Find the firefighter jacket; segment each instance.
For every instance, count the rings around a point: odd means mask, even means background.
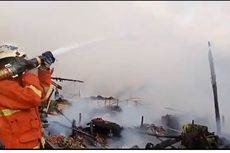
[[[38,106],[43,99],[46,95],[48,89],[49,89],[51,82],[51,73],[49,69],[39,69],[38,75],[28,72],[25,73],[21,76],[15,79],[4,80],[0,81],[0,138],[3,142],[6,148],[15,148],[19,149],[21,148],[25,149],[30,148],[35,148],[39,147],[40,140],[42,136],[41,128],[41,124],[38,110]]]

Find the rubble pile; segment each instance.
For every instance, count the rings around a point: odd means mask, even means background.
[[[64,114],[62,110],[67,109],[71,106],[71,103],[67,100],[60,96],[55,100],[50,100],[48,106],[42,106],[40,109],[41,119],[44,131],[48,131],[46,136],[46,148],[51,149],[73,149],[96,148],[111,148],[112,145],[118,148],[143,149],[143,148],[148,149],[210,149],[229,148],[230,141],[226,138],[220,137],[213,132],[209,132],[207,126],[203,125],[195,124],[193,120],[192,123],[181,125],[179,118],[176,116],[168,114],[164,115],[160,118],[160,126],[153,123],[144,123],[144,116],[142,116],[141,124],[140,126],[126,127],[125,128],[118,124],[102,118],[100,115],[95,118],[91,118],[89,122],[83,122],[86,124],[81,124],[82,116],[80,112],[79,115],[78,127],[74,118],[72,122],[72,127],[64,126],[64,127],[72,130],[71,134],[61,135],[63,134],[58,135],[56,134],[52,135],[48,132],[51,125],[48,123],[47,118],[49,115],[56,116],[62,115],[68,122],[72,121]],[[108,108],[107,114],[109,112],[111,116],[117,115],[117,113],[123,113],[120,106],[118,106],[119,100],[115,98],[111,97],[104,97],[99,95],[97,96],[92,96],[88,99],[95,101],[100,101]],[[134,141],[131,139],[126,139],[127,134],[126,136],[123,132],[124,130],[128,131],[131,136],[135,135],[143,142],[138,144],[134,144],[138,141],[135,141],[128,146],[125,141]],[[116,113],[113,112],[116,110]]]
[[[57,148],[68,149],[78,149],[87,148],[83,141],[84,140],[80,137],[67,137],[60,135],[51,135],[53,136],[49,136],[46,141],[47,141],[55,146],[53,147],[55,148],[59,147]]]

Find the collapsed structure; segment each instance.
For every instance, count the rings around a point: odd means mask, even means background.
[[[161,125],[159,126],[153,124],[144,124],[143,121],[144,117],[142,116],[141,126],[136,127],[124,128],[116,123],[105,120],[101,118],[94,118],[83,127],[77,127],[75,119],[72,122],[72,131],[71,135],[66,136],[60,135],[50,135],[46,136],[47,148],[63,148],[68,149],[91,148],[108,148],[107,139],[114,137],[118,137],[117,141],[119,141],[119,137],[122,137],[122,130],[135,130],[135,132],[144,136],[147,135],[154,137],[160,141],[159,143],[147,142],[144,149],[216,149],[229,148],[229,144],[226,138],[218,136],[214,132],[210,132],[207,126],[197,124],[193,121],[190,123],[182,125],[179,121],[178,117],[168,114],[161,117]],[[220,117],[218,105],[217,92],[214,69],[213,60],[210,48],[209,49],[209,59],[211,71],[212,80],[212,84],[214,96],[215,109],[217,125],[217,134],[220,134],[221,127],[220,126]],[[54,115],[64,115],[61,110],[66,108],[65,106],[71,105],[68,101],[62,98],[60,98],[55,100],[51,101],[49,108],[50,110],[45,112]],[[104,97],[99,95],[97,96],[92,96],[88,99],[95,100],[99,100],[104,101],[105,106],[111,110],[111,111],[116,110],[117,112],[121,112],[121,108],[118,104],[120,100],[113,97]],[[137,146],[139,145],[135,145],[129,148],[133,149],[144,148]],[[74,81],[69,79],[63,79],[62,80]],[[55,78],[58,82],[61,78]],[[60,104],[65,105],[60,108]],[[79,123],[81,117],[79,115]],[[208,46],[210,47],[210,41]]]
[[[124,130],[130,130],[135,132],[143,136],[143,138],[147,135],[155,138],[161,142],[155,143],[150,141],[143,147],[146,149],[210,149],[227,148],[228,146],[224,140],[224,138],[220,137],[213,132],[209,132],[208,127],[203,125],[196,124],[194,122],[183,125],[180,124],[178,117],[168,114],[161,117],[161,125],[157,125],[153,123],[149,124],[144,123],[144,116],[142,116],[141,125],[136,127],[123,127],[116,123],[106,120],[102,118],[95,118],[90,121],[85,125],[81,126],[76,126],[76,120],[71,121],[72,127],[65,127],[72,130],[71,134],[67,135],[46,135],[46,148],[53,149],[82,149],[86,148],[90,149],[95,148],[111,148],[106,140],[113,139],[118,142],[123,137],[122,132]],[[69,120],[63,113],[62,109],[67,109],[71,105],[67,100],[61,99],[53,100],[53,103],[61,103],[66,106],[61,109],[56,105],[50,106],[50,109],[56,110],[56,114],[50,113],[53,111],[47,111],[52,115],[62,115]],[[131,149],[135,149],[144,148],[137,145],[128,147]],[[79,119],[78,123],[81,122],[81,114],[79,114]]]

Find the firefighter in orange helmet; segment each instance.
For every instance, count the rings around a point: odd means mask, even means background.
[[[37,74],[29,71],[24,73],[16,78],[4,80],[0,81],[0,139],[3,143],[6,149],[16,148],[17,149],[24,149],[41,148],[41,141],[42,137],[41,124],[39,116],[38,107],[41,101],[45,101],[46,94],[48,91],[51,84],[51,79],[50,64],[54,63],[55,59],[51,53],[45,53],[43,55],[44,59],[41,65],[37,70]],[[17,47],[10,45],[4,45],[0,47],[0,68],[2,68],[6,62],[16,57],[19,57],[25,60],[26,54]]]

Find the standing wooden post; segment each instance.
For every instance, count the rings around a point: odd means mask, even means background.
[[[209,50],[208,54],[209,58],[210,69],[211,75],[211,81],[213,90],[214,98],[215,114],[216,120],[217,130],[217,134],[221,134],[221,131],[220,116],[218,102],[217,87],[216,81],[216,77],[215,73],[214,68],[213,56],[212,55],[210,42],[208,42]]]
[[[90,134],[93,134],[93,124],[91,120],[90,125]]]
[[[75,136],[76,132],[76,120],[73,119],[72,124],[72,136]]]
[[[50,106],[51,100],[52,99],[50,99],[54,91],[54,88],[52,87],[51,86],[52,90],[47,100],[48,102],[48,104],[46,108],[46,112],[47,114]]]
[[[80,124],[81,123],[82,115],[83,114],[79,113],[79,119],[78,123]]]
[[[141,119],[141,128],[143,126],[144,118],[144,116],[142,116]]]

